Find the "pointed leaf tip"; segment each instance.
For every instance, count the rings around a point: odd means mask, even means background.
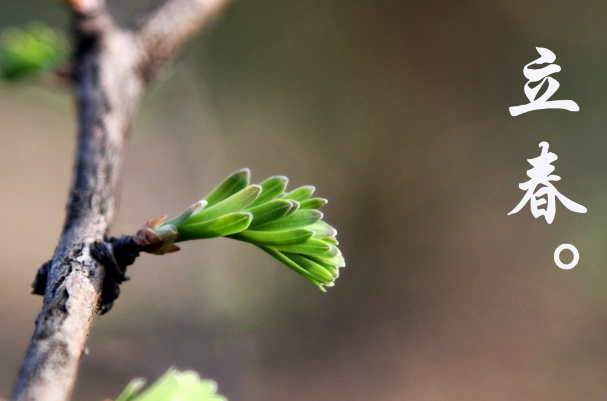
[[[291,204],[292,205],[286,216],[289,216],[295,213],[300,207],[300,203],[294,200],[288,200]]]
[[[186,221],[193,215],[199,212],[205,208],[207,204],[207,200],[200,200],[192,205],[187,209],[183,212],[177,216],[163,223],[163,225],[171,225],[178,226],[182,224]]]
[[[214,219],[227,214],[243,211],[256,200],[261,192],[261,187],[257,185],[251,185],[247,187],[229,197],[213,205],[202,210],[189,218],[183,225],[184,226]]]
[[[294,201],[302,202],[308,199],[312,196],[315,191],[315,186],[302,186],[289,193],[286,194],[281,197],[283,199],[296,200]]]
[[[250,176],[250,172],[248,168],[244,168],[233,173],[229,176],[204,199],[208,201],[207,207],[212,206],[246,188],[249,184]]]
[[[287,177],[279,176],[271,177],[266,180],[259,185],[262,187],[262,192],[258,198],[250,207],[252,208],[273,200],[280,196],[284,191],[287,185],[288,181]]]
[[[294,253],[284,252],[282,253],[305,270],[313,276],[316,280],[324,285],[330,285],[334,280],[334,276],[321,265],[301,255]]]
[[[272,247],[266,246],[260,246],[260,248],[281,262],[285,265],[304,277],[321,288],[322,290],[322,285],[316,280],[314,276],[300,266],[281,252],[277,250]]]
[[[329,202],[326,199],[322,198],[311,198],[313,199],[309,199],[302,202],[300,208],[303,209],[319,209],[321,208]]]

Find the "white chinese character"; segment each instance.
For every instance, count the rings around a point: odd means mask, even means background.
[[[559,158],[552,152],[548,152],[549,144],[546,142],[542,142],[538,145],[542,148],[541,156],[527,160],[534,167],[527,171],[527,175],[532,179],[524,183],[519,184],[519,188],[527,191],[525,195],[521,201],[508,215],[516,213],[522,209],[529,200],[531,204],[531,210],[534,217],[537,218],[543,215],[549,225],[553,222],[555,214],[555,197],[558,197],[565,207],[570,210],[577,213],[587,213],[587,208],[572,201],[560,193],[550,181],[559,181],[560,177],[556,175],[550,175],[556,168],[551,164]],[[538,207],[548,203],[546,209],[541,209]],[[548,200],[540,198],[546,194]],[[535,191],[538,185],[544,186]]]
[[[579,111],[579,107],[576,102],[569,100],[561,100],[547,101],[558,89],[560,85],[558,81],[548,75],[561,71],[561,67],[556,64],[551,64],[555,61],[556,57],[554,53],[547,48],[535,47],[541,57],[528,64],[524,68],[524,75],[529,80],[525,85],[524,90],[526,95],[530,102],[529,104],[511,107],[509,108],[511,116],[516,116],[530,111],[544,109],[564,109],[570,111]],[[548,85],[543,95],[536,99],[536,97],[546,81]],[[543,64],[550,63],[543,68],[533,69],[529,66]],[[530,83],[542,81],[532,88]]]

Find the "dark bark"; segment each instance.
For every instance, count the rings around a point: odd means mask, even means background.
[[[104,281],[100,299],[99,308],[101,315],[105,314],[111,310],[115,301],[120,296],[120,284],[130,279],[126,274],[127,267],[133,264],[143,248],[136,243],[135,239],[131,236],[122,236],[119,238],[110,238],[106,241],[96,243],[91,247],[92,256],[104,266],[106,275]]]

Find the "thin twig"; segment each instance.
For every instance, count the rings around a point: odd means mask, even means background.
[[[161,65],[210,19],[228,0],[170,0],[144,20],[138,29],[130,31],[118,28],[107,11],[103,0],[68,0],[74,10],[77,45],[74,57],[74,76],[78,114],[78,146],[64,229],[49,268],[42,311],[36,321],[36,328],[17,378],[12,401],[65,401],[69,399],[75,382],[78,367],[92,323],[99,312],[98,308],[105,275],[105,268],[91,256],[91,245],[104,239],[113,217],[126,142],[138,108],[144,88]]]

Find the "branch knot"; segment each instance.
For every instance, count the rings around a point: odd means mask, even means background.
[[[91,248],[91,255],[105,267],[105,274],[99,306],[102,315],[108,312],[113,307],[114,301],[120,296],[120,284],[130,279],[126,274],[126,270],[129,265],[133,264],[136,259],[142,250],[140,245],[130,236],[122,236],[118,238],[109,237],[106,241],[100,241],[93,244]]]

